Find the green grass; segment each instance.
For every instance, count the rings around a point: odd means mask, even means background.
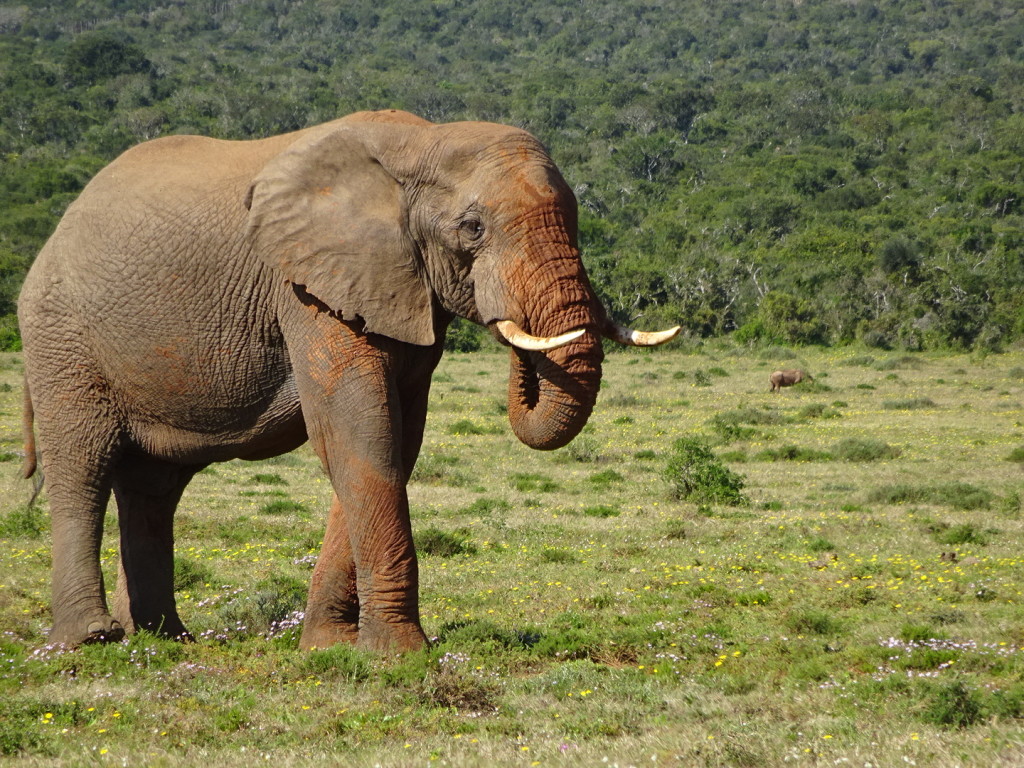
[[[587,430],[564,450],[535,453],[517,443],[498,408],[506,386],[507,356],[498,352],[445,355],[435,378],[423,450],[408,490],[419,559],[421,614],[432,648],[400,657],[377,657],[346,647],[298,651],[301,615],[332,492],[307,446],[281,460],[221,463],[195,477],[177,513],[175,577],[180,614],[198,642],[183,645],[139,633],[119,645],[87,647],[71,653],[40,652],[49,622],[50,534],[46,490],[34,510],[25,510],[32,489],[13,460],[0,465],[0,755],[28,766],[141,763],[163,766],[281,764],[504,766],[557,765],[845,765],[992,766],[1019,756],[1024,708],[1024,522],[1019,451],[1024,440],[1024,351],[978,357],[800,349],[799,366],[828,373],[828,392],[801,387],[770,395],[764,378],[784,357],[717,342],[684,350],[609,352],[603,389]],[[675,498],[684,438],[706,447],[705,465],[732,472],[697,477],[740,480],[745,505],[731,506],[724,496]],[[4,355],[0,371],[0,449],[19,450],[21,365],[17,355]],[[108,591],[117,583],[117,525],[110,507],[100,556]],[[888,406],[928,400],[929,407]]]

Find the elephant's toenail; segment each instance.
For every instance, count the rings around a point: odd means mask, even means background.
[[[100,634],[104,632],[104,627],[101,623],[97,622],[92,622],[88,627],[88,634]]]

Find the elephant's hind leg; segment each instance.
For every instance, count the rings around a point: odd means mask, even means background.
[[[183,491],[199,467],[181,467],[147,457],[130,456],[124,458],[115,470],[113,489],[117,503],[121,543],[121,554],[114,614],[127,631],[147,630],[167,637],[191,639],[177,612],[174,591],[173,523],[174,513]]]
[[[335,494],[333,499],[323,544],[312,579],[300,643],[302,649],[325,648],[338,643],[356,644],[358,637],[359,603],[356,588],[355,567],[344,510]]]
[[[100,430],[93,428],[63,434],[60,439],[51,439],[49,431],[41,430],[40,437],[52,524],[52,601],[53,623],[49,636],[50,642],[72,647],[85,643],[119,641],[124,635],[124,629],[110,614],[107,607],[103,577],[99,563],[104,514],[110,494],[109,466],[114,449],[112,443],[96,439]]]

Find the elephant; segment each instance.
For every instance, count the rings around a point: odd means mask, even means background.
[[[431,375],[440,358],[446,329],[456,316],[484,325],[511,352],[507,418],[521,443],[546,451],[566,445],[584,426],[596,401],[601,374],[603,337],[635,346],[665,343],[680,329],[644,333],[615,324],[597,297],[579,257],[576,198],[542,145],[523,129],[480,122],[434,123],[397,110],[358,113],[284,135],[246,141],[168,135],[129,149],[97,174],[68,209],[29,271],[18,301],[25,365],[25,477],[41,466],[47,483],[52,524],[52,643],[69,647],[119,639],[139,629],[191,640],[176,608],[173,582],[173,516],[186,485],[197,472],[217,461],[269,459],[310,441],[334,491],[322,546],[311,579],[300,644],[304,649],[347,643],[378,652],[402,652],[426,645],[418,608],[418,575],[406,487],[422,443]],[[109,610],[99,562],[103,515],[111,492],[116,500],[120,543],[117,583]]]
[[[805,380],[809,381],[813,381],[812,377],[804,371],[795,369],[788,370],[778,370],[770,374],[770,383],[772,392],[779,392],[782,387],[788,387],[799,383]]]

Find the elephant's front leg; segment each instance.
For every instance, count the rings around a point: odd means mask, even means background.
[[[359,601],[356,586],[356,573],[345,512],[335,494],[332,502],[321,552],[314,570],[308,598],[300,645],[304,649],[325,648],[338,643],[356,644],[358,639]]]
[[[389,467],[383,471],[371,462],[356,461],[342,482],[348,492],[342,499],[342,507],[354,511],[346,517],[355,570],[359,610],[358,647],[378,651],[402,651],[420,648],[427,642],[419,620],[418,591],[418,567],[412,536],[404,477]]]
[[[388,420],[391,426],[372,425],[374,418],[354,418],[361,427],[344,436],[338,435],[322,446],[335,493],[324,542],[312,580],[301,644],[305,647],[322,647],[339,642],[355,642],[359,647],[379,651],[403,651],[422,647],[427,642],[419,622],[418,599],[418,568],[414,550],[405,485],[405,474],[397,463],[396,450],[387,450],[388,459],[382,461],[379,451],[393,441],[392,430],[400,429],[396,420]],[[367,430],[376,437],[367,443]]]
[[[333,317],[321,313],[314,317],[318,333],[293,341],[289,347],[309,438],[329,474],[335,494],[322,551],[315,570],[308,601],[302,644],[307,647],[354,640],[359,647],[380,651],[421,648],[427,642],[419,622],[417,562],[413,544],[406,491],[406,431],[417,433],[423,426],[405,425],[401,400],[398,343],[387,340],[374,341]]]

